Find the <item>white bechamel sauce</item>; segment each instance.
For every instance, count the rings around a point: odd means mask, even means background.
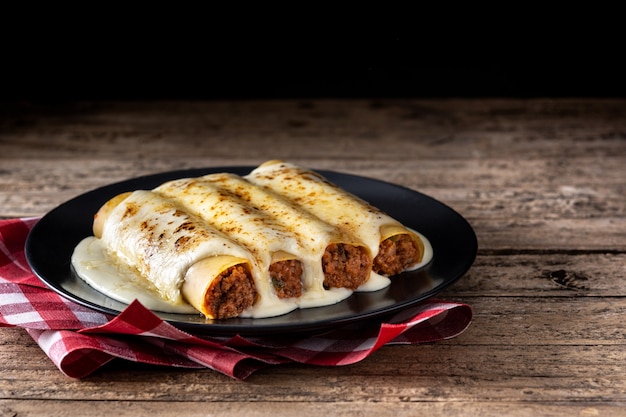
[[[115,300],[128,304],[136,299],[147,308],[151,310],[170,313],[191,314],[199,312],[189,304],[172,304],[161,298],[156,290],[148,281],[142,278],[134,271],[120,264],[116,265],[106,253],[100,240],[93,237],[87,237],[77,245],[71,259],[72,264],[77,275],[93,288],[98,291]]]
[[[430,263],[433,257],[433,249],[431,244],[429,240],[425,236],[413,229],[407,228],[409,230],[414,233],[422,240],[424,247],[423,249],[424,253],[420,262],[408,269],[408,271],[411,271],[419,269],[425,266]]]
[[[188,314],[194,314],[199,312],[193,307],[187,303],[173,304],[161,298],[153,287],[135,271],[114,262],[106,252],[100,240],[93,237],[88,237],[81,241],[76,247],[71,259],[72,264],[77,275],[93,288],[98,291],[115,300],[128,304],[136,299],[148,309],[167,313]],[[259,318],[277,316],[285,313],[285,304],[290,304],[295,308],[311,308],[335,304],[349,297],[354,292],[344,288],[333,288],[328,290],[310,291],[306,292],[298,299],[283,300],[279,303],[274,303],[266,299],[262,299],[239,316],[243,317],[252,317]],[[377,291],[390,285],[391,279],[372,272],[369,280],[358,288],[356,292],[368,292]],[[433,255],[432,247],[426,237],[414,231],[418,234],[424,243],[424,255],[422,261],[410,269],[415,270],[427,265],[432,259]]]
[[[331,289],[320,291],[308,291],[302,294],[302,295],[298,300],[299,307],[303,309],[318,307],[335,304],[347,298],[354,292],[345,288],[329,288]]]
[[[389,286],[391,282],[390,278],[384,276],[371,271],[370,276],[367,281],[366,281],[355,290],[357,292],[371,292],[380,290]]]

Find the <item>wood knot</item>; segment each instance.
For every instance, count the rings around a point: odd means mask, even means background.
[[[584,281],[588,281],[588,278],[575,272],[571,271],[567,271],[563,269],[552,271],[548,271],[545,273],[550,280],[556,284],[564,288],[571,290],[585,290],[589,289],[587,285],[584,284]]]

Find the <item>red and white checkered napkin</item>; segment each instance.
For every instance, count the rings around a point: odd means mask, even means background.
[[[210,368],[237,379],[244,379],[257,370],[270,365],[294,362],[325,366],[348,365],[362,360],[386,344],[414,344],[441,340],[457,336],[469,326],[472,318],[472,310],[468,305],[432,299],[415,307],[405,310],[383,323],[354,324],[314,335],[253,337],[198,337],[185,332],[162,320],[137,302],[133,303],[117,316],[108,316],[65,299],[46,287],[31,271],[24,256],[24,246],[26,237],[37,218],[0,220],[0,326],[20,326],[26,330],[62,372],[77,379],[88,375],[115,358],[158,365],[193,368]]]

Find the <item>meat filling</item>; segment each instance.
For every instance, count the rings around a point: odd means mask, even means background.
[[[333,244],[327,247],[322,259],[322,263],[324,275],[324,288],[346,288],[354,290],[366,281],[369,277],[372,265],[372,260],[365,248],[346,244]]]
[[[210,313],[217,319],[223,319],[235,317],[249,307],[253,305],[257,298],[257,291],[253,280],[249,270],[241,265],[235,265],[220,274],[214,281],[206,295],[206,302]]]
[[[387,276],[395,275],[400,273],[417,263],[420,259],[421,254],[417,245],[409,235],[404,234],[393,236],[380,243],[378,255],[374,258],[373,269],[376,273]]]
[[[302,294],[302,283],[301,278],[303,271],[301,262],[297,260],[286,260],[284,261],[274,262],[269,269],[271,280],[277,295],[280,298],[300,297]]]

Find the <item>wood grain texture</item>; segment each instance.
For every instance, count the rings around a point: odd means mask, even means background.
[[[305,100],[173,102],[86,102],[52,106],[34,103],[0,104],[0,218],[39,216],[72,197],[114,181],[170,170],[214,166],[254,165],[278,157],[313,167],[362,175],[399,184],[429,195],[456,209],[473,225],[479,240],[479,255],[467,275],[438,296],[467,303],[474,309],[474,321],[467,331],[453,340],[418,346],[386,346],[361,363],[334,369],[291,365],[259,371],[242,383],[211,371],[166,369],[115,361],[88,378],[76,381],[62,375],[22,329],[0,328],[0,415],[101,415],[112,410],[119,415],[208,415],[329,415],[351,416],[468,415],[497,416],[624,415],[626,397],[624,320],[626,307],[626,99],[448,100]]]

